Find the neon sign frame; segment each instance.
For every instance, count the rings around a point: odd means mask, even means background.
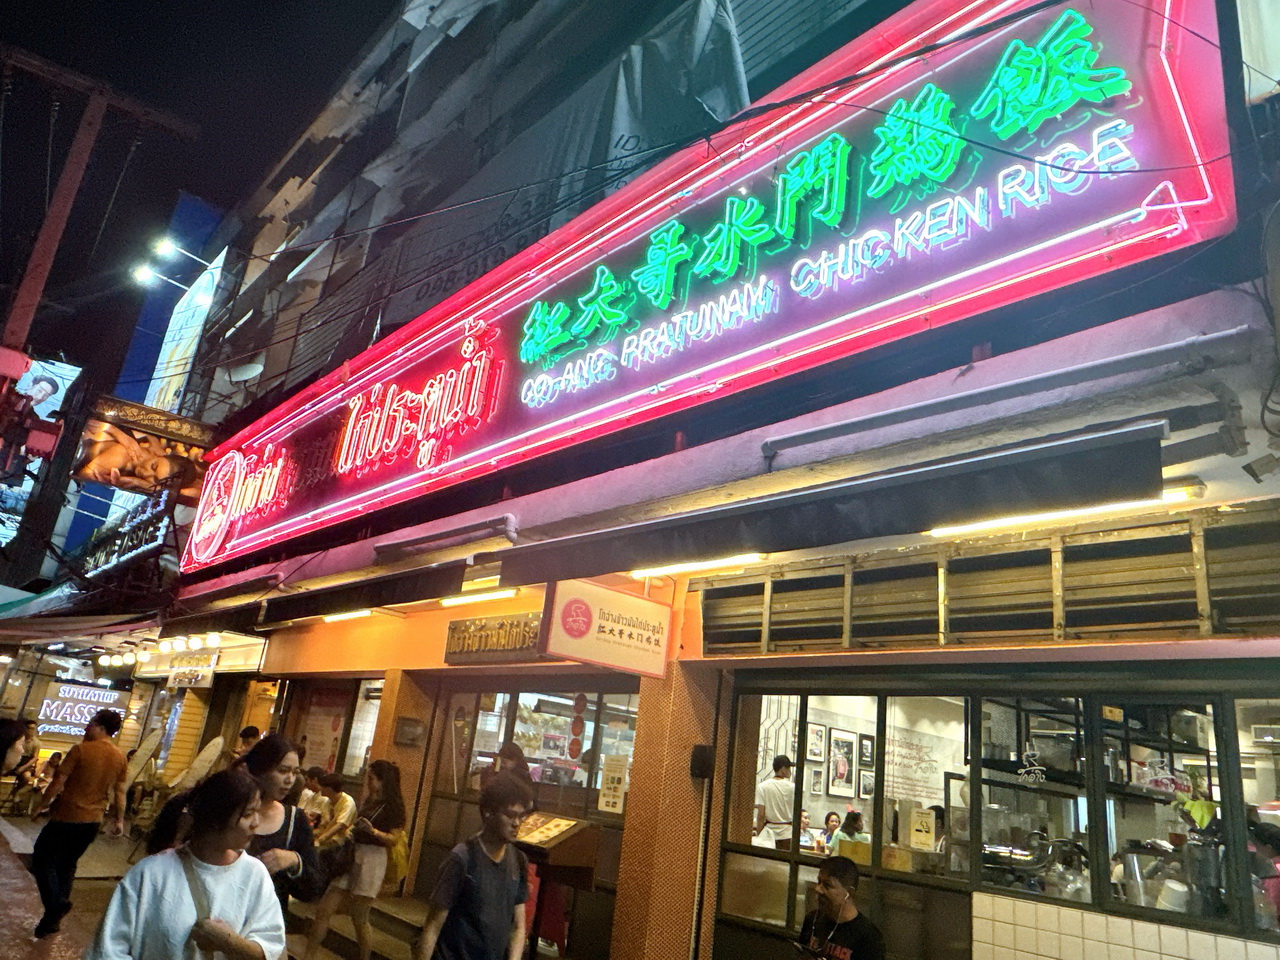
[[[715,215],[755,250],[777,227],[795,233],[794,210],[766,216],[749,192],[806,151],[831,142],[833,131],[866,130],[885,119],[898,101],[926,105],[925,85],[943,87],[976,65],[988,75],[1002,54],[1048,34],[1063,8],[1036,9],[1035,0],[921,0],[774,93],[768,102],[798,101],[756,116],[676,155],[310,387],[206,455],[213,463],[182,567],[189,572],[603,435],[1222,235],[1234,228],[1235,214],[1220,57],[1211,42],[1218,32],[1213,5],[1179,0],[1089,8],[1111,41],[1099,63],[1091,46],[1083,62],[1119,91],[1112,50],[1144,50],[1134,70],[1141,96],[1119,106],[1089,91],[1056,120],[1073,128],[1041,134],[1056,123],[1034,113],[1019,159],[1007,156],[1018,131],[971,121],[964,137],[977,170],[992,155],[1005,165],[988,194],[969,169],[970,211],[994,197],[976,234],[946,236],[944,216],[958,217],[966,201],[960,190],[908,213],[915,231],[932,231],[929,249],[904,250],[900,277],[867,260],[865,276],[887,288],[859,298],[856,283],[800,294],[792,280],[805,255],[784,271],[772,260],[752,275],[719,233],[672,229],[671,223]],[[234,494],[241,478],[316,432],[321,421],[340,434],[344,411],[391,388],[408,394],[438,375],[476,338],[496,350],[491,388],[424,462],[398,449],[382,421],[383,460],[371,446],[360,466],[321,476],[326,447],[312,438],[306,468],[286,473],[273,500]],[[824,194],[801,252],[840,250],[855,268],[854,234],[874,234],[861,217],[836,229],[845,201],[866,190],[850,182],[847,197]],[[520,343],[529,322],[566,321],[556,303],[578,303],[586,348],[547,359]],[[634,343],[625,366],[612,348],[624,343],[627,295],[677,312],[653,314],[647,353]],[[922,179],[932,191],[966,165],[950,158]],[[643,274],[644,268],[688,271],[701,300],[660,273]],[[651,261],[644,247],[662,238],[674,262]],[[540,375],[556,383],[541,397],[530,386]],[[852,76],[862,78],[806,98],[802,95]],[[951,43],[947,51],[909,57],[922,47]],[[232,506],[238,502],[255,505],[239,517]],[[1148,121],[1136,134],[1130,116]]]

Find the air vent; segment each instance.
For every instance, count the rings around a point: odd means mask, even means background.
[[[1274,744],[1280,747],[1280,725],[1269,725],[1261,724],[1251,726],[1253,743],[1257,745]]]

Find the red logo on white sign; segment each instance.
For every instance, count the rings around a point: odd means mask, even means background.
[[[561,625],[566,634],[575,639],[581,639],[592,629],[593,619],[591,607],[586,601],[575,597],[568,600],[562,610],[561,615]]]

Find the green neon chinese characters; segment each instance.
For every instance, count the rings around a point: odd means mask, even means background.
[[[693,266],[694,275],[705,278],[709,277],[718,282],[730,279],[736,275],[743,261],[744,248],[749,259],[754,259],[755,249],[775,235],[772,227],[765,221],[765,208],[757,198],[731,196],[726,201],[724,218],[706,234],[704,250]]]
[[[539,363],[544,369],[548,369],[562,358],[578,348],[565,326],[571,314],[568,308],[562,301],[550,304],[539,300],[533,306],[523,326],[523,335],[520,346],[519,357],[521,362],[527,364]]]
[[[951,117],[956,106],[952,98],[932,83],[921,89],[910,105],[904,98],[897,100],[875,132],[879,141],[868,162],[868,172],[875,177],[867,192],[872,199],[882,197],[896,186],[909,187],[922,179],[940,185],[953,174],[962,157],[965,145]]]
[[[1096,67],[1098,52],[1089,40],[1094,28],[1077,12],[1068,8],[1032,48],[1017,38],[1009,44],[994,74],[972,108],[972,115],[979,119],[990,117],[991,130],[1003,141],[1024,130],[1033,134],[1047,120],[1060,115],[1083,100],[1094,103],[1128,92],[1132,85],[1120,67]]]
[[[681,240],[685,227],[673,219],[650,235],[645,265],[630,273],[638,292],[645,297],[659,310],[666,310],[674,297],[679,266],[692,258],[694,248]]]
[[[598,344],[607,343],[631,323],[627,311],[632,300],[625,285],[617,280],[607,266],[600,265],[596,267],[593,289],[588,294],[578,300],[580,311],[570,330],[571,336],[584,344],[592,340]]]
[[[847,202],[848,170],[851,147],[848,141],[838,134],[833,133],[811,150],[802,152],[791,159],[778,179],[774,225],[778,235],[789,241],[794,239],[798,221],[798,209],[802,200],[818,196],[818,201],[810,210],[811,217],[831,227],[838,226],[845,212]]]

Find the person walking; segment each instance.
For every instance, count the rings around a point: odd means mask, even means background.
[[[407,822],[401,790],[399,768],[390,761],[379,759],[368,764],[364,794],[352,833],[355,844],[355,860],[350,872],[332,881],[318,905],[308,941],[305,958],[314,960],[326,936],[333,913],[345,912],[350,916],[356,933],[359,960],[369,960],[372,950],[370,914],[372,902],[379,894],[387,871],[390,848]]]
[[[126,759],[124,755],[112,742],[122,723],[121,714],[105,708],[96,713],[85,728],[84,740],[68,751],[52,781],[44,792],[33,819],[51,815],[36,840],[30,869],[35,877],[44,909],[43,915],[35,929],[35,937],[42,938],[58,932],[62,918],[71,908],[70,894],[78,861],[97,836],[109,803],[114,807],[109,832],[112,836],[122,835],[125,804]]]
[[[23,756],[23,740],[25,732],[24,724],[19,720],[3,719],[0,723],[0,776],[6,776],[11,775],[15,768],[21,763]]]
[[[285,927],[268,871],[261,861],[244,853],[258,825],[261,792],[256,782],[238,768],[215,774],[185,796],[191,825],[186,844],[145,858],[130,869],[115,890],[83,960],[167,960],[195,956],[212,956],[250,960],[279,960],[285,953]]]
[[[315,895],[314,885],[320,882],[310,821],[302,809],[282,802],[293,788],[298,773],[299,759],[295,746],[284,736],[274,733],[262,737],[232,769],[242,769],[258,782],[261,793],[258,827],[247,849],[250,854],[261,860],[271,874],[282,912],[287,914],[289,893],[296,893],[307,899]]]
[[[479,804],[483,830],[454,847],[439,872],[423,929],[413,949],[413,960],[520,960],[526,941],[525,901],[527,897],[527,858],[514,845],[518,829],[531,808],[533,799],[528,783],[508,773],[499,773],[482,788]]]

